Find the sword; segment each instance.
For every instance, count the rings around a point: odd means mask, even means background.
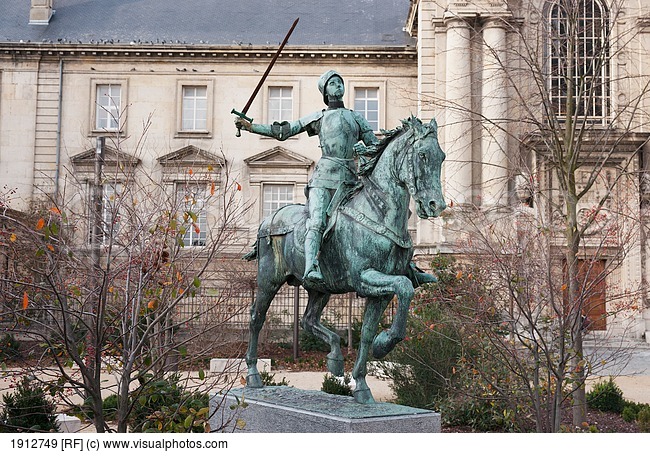
[[[232,108],[231,113],[239,117],[252,123],[253,119],[247,116],[247,112],[269,74],[277,59],[287,43],[299,20],[299,18],[297,18],[292,25],[279,47],[257,85],[243,109],[240,112]],[[241,137],[241,131],[239,127],[236,136]]]

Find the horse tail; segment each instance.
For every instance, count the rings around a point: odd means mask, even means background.
[[[248,253],[241,258],[247,261],[252,261],[258,258],[258,241],[256,241],[253,246],[253,250]]]

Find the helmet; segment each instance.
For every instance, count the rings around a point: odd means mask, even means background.
[[[320,78],[318,82],[318,88],[322,95],[324,103],[328,105],[327,95],[325,91],[325,88],[329,80],[333,77],[338,76],[343,82],[343,79],[339,73],[334,70],[329,70],[323,74]]]

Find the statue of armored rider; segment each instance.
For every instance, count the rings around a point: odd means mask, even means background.
[[[354,159],[355,155],[372,155],[376,150],[378,140],[366,119],[360,114],[345,108],[343,101],[345,90],[343,78],[334,70],[329,70],[319,78],[318,87],[328,108],[294,121],[275,122],[271,125],[255,124],[238,117],[235,122],[237,127],[257,134],[275,138],[282,141],[305,131],[311,136],[319,135],[322,156],[315,168],[307,188],[309,218],[307,222],[307,230],[305,242],[305,282],[318,283],[324,281],[318,262],[318,256],[326,224],[327,210],[336,191],[344,184],[357,182],[356,165]]]

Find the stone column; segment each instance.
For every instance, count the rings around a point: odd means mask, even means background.
[[[507,204],[508,174],[508,164],[507,155],[508,137],[505,130],[508,105],[507,79],[505,71],[506,57],[506,25],[501,18],[490,18],[484,25],[482,33],[483,37],[482,111],[483,124],[481,145],[482,159],[482,174],[481,205],[485,207],[493,207]]]
[[[445,190],[446,198],[456,204],[472,203],[472,140],[471,105],[472,80],[471,69],[471,29],[469,24],[464,18],[457,16],[452,16],[445,19],[446,31],[446,82],[444,137],[443,149],[447,155],[445,163]]]

